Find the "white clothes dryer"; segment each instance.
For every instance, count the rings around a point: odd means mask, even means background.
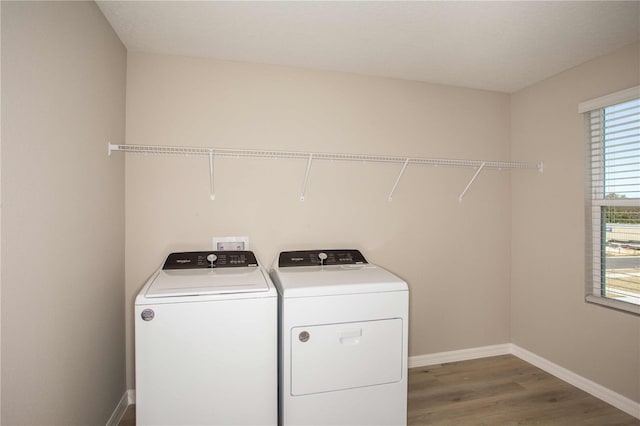
[[[136,420],[138,425],[175,425],[179,424],[216,425],[276,425],[277,419],[277,293],[268,275],[251,251],[174,252],[167,257],[161,269],[154,273],[138,294],[135,301]]]
[[[274,263],[271,275],[279,294],[279,423],[286,426],[303,425],[406,425],[407,415],[408,286],[402,279],[378,266],[369,263],[358,250],[308,250],[282,252]]]

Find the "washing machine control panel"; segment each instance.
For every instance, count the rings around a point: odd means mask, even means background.
[[[368,263],[360,251],[351,249],[346,250],[314,250],[294,251],[280,252],[278,266],[285,267],[329,265],[343,265],[364,264]]]
[[[257,267],[258,263],[253,252],[249,251],[199,251],[197,252],[181,252],[171,253],[167,258],[163,266],[163,270],[176,269],[226,268],[233,267]]]

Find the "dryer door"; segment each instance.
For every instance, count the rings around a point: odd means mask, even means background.
[[[402,379],[403,326],[401,317],[391,319],[298,327],[291,328],[291,393],[295,396],[378,385],[397,382]]]

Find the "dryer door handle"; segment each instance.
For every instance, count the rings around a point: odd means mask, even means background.
[[[342,331],[339,334],[339,340],[341,344],[348,345],[354,345],[359,343],[362,335],[362,329],[360,328],[358,329],[354,329]]]

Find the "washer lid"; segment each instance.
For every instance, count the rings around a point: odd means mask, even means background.
[[[161,270],[146,291],[145,296],[151,298],[206,295],[254,292],[267,292],[269,287],[260,267],[246,267],[203,269],[189,269]]]
[[[272,277],[283,298],[294,297],[302,297],[367,293],[398,291],[408,291],[408,287],[405,281],[386,270],[373,264],[366,264],[362,265],[314,266],[275,268],[272,273]]]

